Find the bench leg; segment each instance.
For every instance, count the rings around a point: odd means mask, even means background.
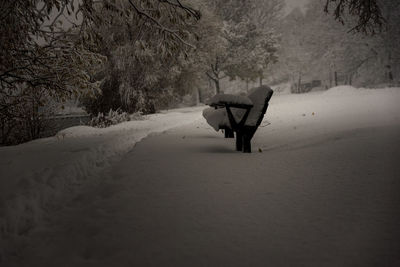
[[[230,129],[226,129],[224,130],[225,138],[234,138],[234,132]]]
[[[230,129],[229,130],[229,136],[227,137],[231,138],[234,138],[234,131]]]
[[[244,134],[243,137],[243,152],[246,153],[251,153],[251,139],[248,135]]]
[[[236,150],[238,151],[242,151],[243,149],[243,137],[241,133],[240,132],[236,132]]]

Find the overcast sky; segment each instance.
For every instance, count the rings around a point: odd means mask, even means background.
[[[286,12],[289,13],[293,8],[297,7],[301,7],[301,8],[305,6],[305,4],[309,1],[307,0],[285,0],[286,2]]]

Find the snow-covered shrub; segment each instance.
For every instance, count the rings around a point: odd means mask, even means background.
[[[93,117],[89,123],[90,126],[94,127],[103,128],[118,124],[126,121],[130,121],[131,120],[131,116],[129,114],[118,109],[114,111],[110,109],[111,110],[107,113],[109,114],[100,113],[95,117]],[[139,118],[140,114],[139,115],[135,116]]]
[[[130,114],[129,118],[130,116],[130,120],[136,121],[140,120],[144,120],[143,113],[141,112],[136,112],[132,114]]]
[[[54,114],[54,101],[45,90],[38,88],[31,88],[27,86],[21,86],[18,91],[14,92],[8,96],[4,97],[0,94],[0,105],[7,108],[0,108],[0,145],[15,145],[39,138],[43,137],[43,133],[47,130],[51,129],[52,125],[48,118]]]

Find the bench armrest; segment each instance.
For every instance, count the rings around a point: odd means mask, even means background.
[[[253,105],[253,103],[250,98],[249,98],[246,96],[235,95],[229,94],[217,94],[211,98],[208,104],[211,106],[219,105],[219,106],[227,104],[234,105]]]
[[[225,107],[227,106],[235,108],[239,108],[246,109],[251,108],[254,106],[251,104],[247,104],[233,103],[229,103],[225,101],[221,101],[217,103],[211,103],[210,106],[213,107]]]
[[[217,94],[210,100],[209,105],[215,108],[225,108],[227,113],[230,124],[232,129],[236,130],[244,126],[250,112],[254,105],[250,98],[243,96],[234,95],[228,94]],[[232,112],[231,108],[236,108],[243,109],[246,111],[242,118],[237,122]]]

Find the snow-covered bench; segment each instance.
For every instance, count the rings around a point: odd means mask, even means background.
[[[225,137],[233,137],[233,132],[236,133],[236,150],[251,153],[251,140],[262,121],[268,106],[269,101],[272,96],[273,92],[271,88],[267,86],[261,86],[256,88],[251,89],[247,96],[241,96],[225,94],[220,94],[216,95],[210,100],[209,104],[211,107],[204,110],[203,115],[207,121],[216,131],[225,130]]]

